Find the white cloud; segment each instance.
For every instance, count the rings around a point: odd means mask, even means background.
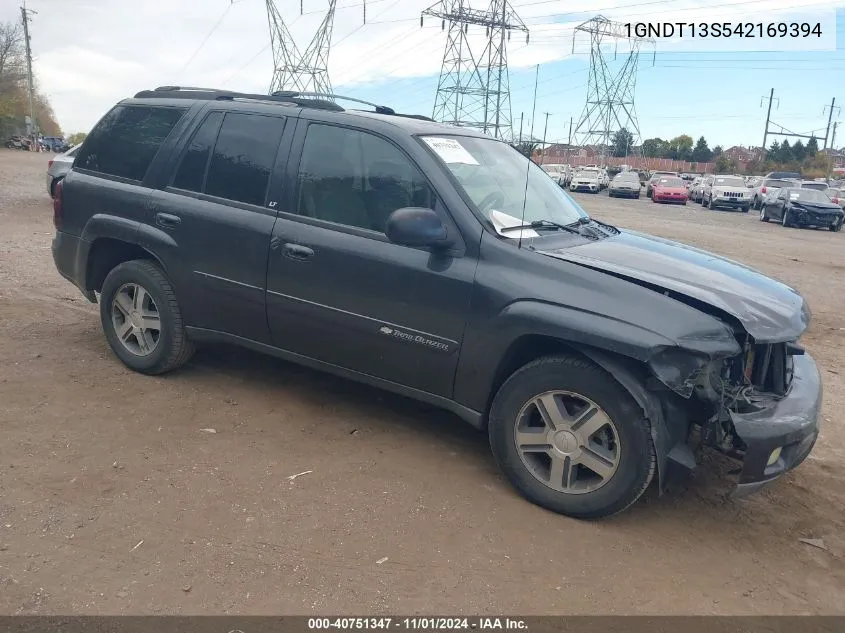
[[[29,0],[29,7],[39,12],[32,19],[32,39],[40,88],[49,95],[64,130],[88,130],[111,104],[144,88],[168,84],[216,86],[264,93],[269,85],[273,66],[264,1],[258,0],[178,0]],[[419,14],[435,0],[368,0],[368,24],[363,26],[361,0],[338,0],[330,65],[332,84],[348,86],[392,78],[424,77],[439,73],[446,37],[437,19],[428,17],[420,28]],[[571,54],[573,27],[599,12],[612,19],[657,21],[735,19],[736,11],[753,11],[756,20],[768,17],[775,9],[835,6],[837,1],[801,0],[670,0],[513,0],[513,5],[531,30],[531,43],[526,46],[522,35],[514,31],[508,46],[510,67],[515,70],[566,58]],[[299,3],[291,0],[276,0],[298,46],[304,48],[320,22],[328,0],[304,0],[306,15],[299,16]],[[9,1],[0,7],[0,20],[18,20],[19,9]],[[486,37],[480,27],[469,27],[473,49],[480,51]],[[225,9],[226,15],[212,36],[185,67]],[[587,41],[579,39],[575,51],[584,54]],[[472,0],[473,8],[485,7],[486,1]]]

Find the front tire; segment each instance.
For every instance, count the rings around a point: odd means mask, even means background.
[[[524,366],[508,378],[496,394],[490,412],[488,430],[492,452],[499,466],[512,485],[529,501],[555,512],[578,518],[598,518],[621,512],[635,502],[648,487],[657,466],[650,427],[641,410],[628,393],[610,374],[589,361],[569,356],[554,356],[539,359]]]
[[[166,373],[179,367],[189,360],[194,350],[193,344],[186,336],[180,310],[171,284],[159,266],[148,260],[134,260],[120,264],[110,271],[103,284],[100,300],[101,321],[106,338],[113,352],[127,367],[141,373],[153,375]]]
[[[843,226],[843,223],[845,223],[845,218],[842,218],[837,222],[833,224],[828,227],[831,232],[840,232]]]

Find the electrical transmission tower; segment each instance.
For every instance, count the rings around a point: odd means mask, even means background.
[[[328,70],[328,62],[333,24],[336,4],[336,0],[329,0],[328,10],[318,29],[304,52],[300,51],[287,28],[274,0],[266,0],[267,10],[274,64],[274,70],[269,92],[285,91],[310,92],[328,95],[332,93]]]
[[[575,46],[575,37],[580,32],[590,34],[590,65],[586,103],[575,130],[576,144],[583,146],[590,145],[597,146],[603,158],[612,145],[612,137],[618,130],[625,128],[632,134],[631,145],[639,144],[640,134],[634,102],[636,78],[640,50],[642,43],[656,44],[653,38],[629,37],[627,30],[622,23],[613,22],[600,15],[577,26],[573,35],[573,54]],[[627,42],[627,51],[621,65],[612,63],[618,57],[619,41]],[[609,59],[608,40],[614,43],[613,59]]]
[[[444,31],[448,22],[448,33],[433,111],[433,118],[438,121],[457,126],[474,128],[504,140],[512,141],[511,107],[506,47],[512,30],[524,32],[528,43],[528,29],[506,0],[492,0],[487,10],[483,11],[470,8],[467,0],[443,0],[422,12],[421,27],[425,16],[440,18]],[[471,51],[469,25],[485,27],[486,43],[480,54],[476,55]]]

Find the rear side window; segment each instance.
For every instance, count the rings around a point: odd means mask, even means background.
[[[186,111],[186,108],[142,106],[117,106],[108,113],[88,137],[75,161],[76,167],[114,176],[141,181],[159,149],[167,137]]]
[[[212,112],[205,119],[195,133],[184,154],[173,181],[173,186],[181,189],[198,192],[202,192],[205,182],[205,176],[210,156],[215,143],[223,116],[223,112]]]
[[[263,205],[284,128],[285,120],[277,117],[228,112],[225,116],[216,141],[209,165],[204,192],[210,195],[256,205]]]

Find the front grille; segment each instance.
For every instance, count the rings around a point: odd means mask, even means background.
[[[751,347],[746,358],[745,373],[745,378],[761,391],[781,395],[785,395],[792,381],[792,358],[787,352],[787,343],[776,343],[774,344],[759,344]]]
[[[727,198],[741,198],[745,195],[741,192],[725,192],[724,191],[723,196]]]

